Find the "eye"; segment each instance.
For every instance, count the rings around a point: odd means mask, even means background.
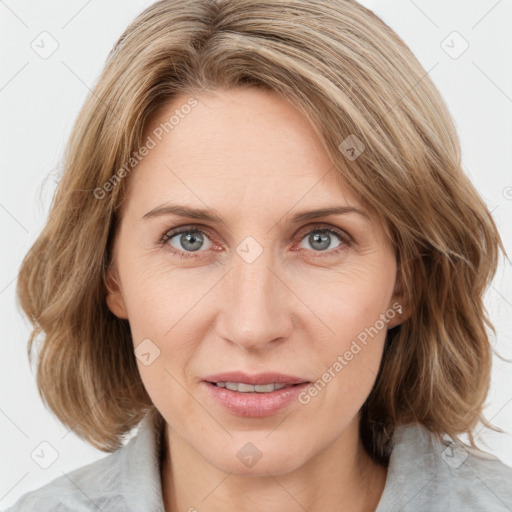
[[[322,257],[331,256],[345,250],[350,246],[351,240],[348,234],[331,226],[326,227],[317,227],[306,232],[306,235],[300,241],[310,245],[312,251],[320,254],[316,254],[315,257]],[[337,245],[333,246],[336,242],[335,237],[341,242]],[[305,247],[301,243],[300,247]]]
[[[171,249],[171,253],[175,254],[179,254],[183,257],[192,257],[196,255],[192,254],[188,254],[186,253],[204,252],[199,249],[209,249],[213,245],[204,231],[195,227],[181,227],[164,234],[160,243],[170,245],[175,251]],[[204,247],[206,241],[210,242],[205,247]]]

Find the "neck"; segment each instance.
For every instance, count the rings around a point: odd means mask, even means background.
[[[355,421],[332,443],[301,466],[290,472],[284,474],[261,476],[242,476],[223,471],[209,462],[166,424],[164,433],[165,449],[161,469],[162,494],[166,512],[188,511],[193,512],[222,512],[235,509],[240,512],[259,510],[270,512],[316,510],[342,510],[346,512],[375,512],[386,482],[387,468],[374,463],[364,450],[358,434],[358,422]]]

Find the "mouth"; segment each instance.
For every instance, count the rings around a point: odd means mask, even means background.
[[[230,372],[206,377],[203,382],[214,403],[219,405],[233,415],[253,418],[270,416],[284,410],[297,400],[297,396],[311,383],[307,380],[297,377],[283,374],[273,373],[250,375],[240,372]]]
[[[274,391],[301,385],[299,383],[294,384],[274,383],[255,385],[249,384],[242,382],[213,382],[207,381],[208,383],[220,388],[225,388],[229,390],[244,393],[269,393]]]
[[[250,392],[265,393],[301,384],[307,383],[308,381],[299,377],[280,373],[269,372],[251,375],[238,371],[233,372],[228,372],[207,376],[204,381],[222,388],[240,392]]]

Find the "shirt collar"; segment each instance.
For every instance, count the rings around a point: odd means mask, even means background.
[[[143,510],[147,512],[165,512],[163,503],[160,468],[160,456],[162,445],[163,428],[162,418],[155,408],[143,418],[137,433],[129,442],[130,446],[124,451],[122,463],[122,480],[123,494],[126,498],[126,510],[130,512],[139,512]]]

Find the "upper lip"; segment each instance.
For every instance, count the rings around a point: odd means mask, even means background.
[[[238,371],[234,372],[228,372],[211,375],[204,378],[204,381],[213,383],[222,382],[227,382],[242,383],[254,385],[264,385],[272,383],[291,385],[309,382],[304,379],[294,376],[278,373],[273,373],[269,372],[251,375]]]

